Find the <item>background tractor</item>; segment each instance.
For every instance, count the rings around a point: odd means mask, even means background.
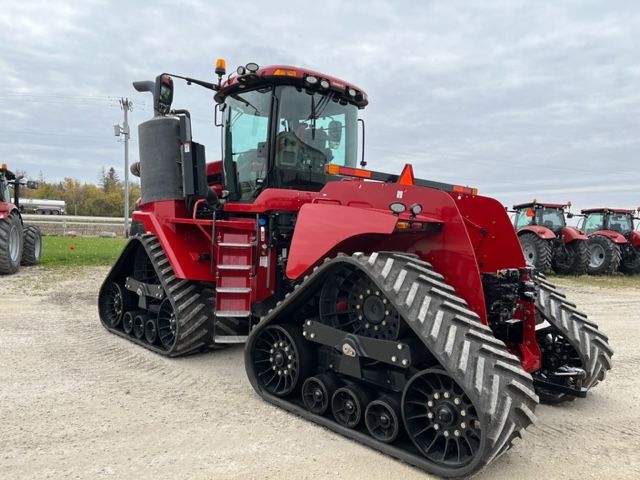
[[[37,183],[23,181],[22,176],[17,176],[7,168],[7,164],[1,164],[0,169],[0,274],[12,274],[16,272],[21,264],[27,266],[38,264],[40,260],[41,246],[41,233],[39,227],[32,225],[24,225],[19,208],[19,194],[21,186],[25,185],[29,188],[37,188]],[[14,191],[14,198],[12,202],[10,186]]]
[[[251,62],[226,78],[223,62],[217,62],[218,83],[176,76],[214,91],[217,125],[222,127],[222,161],[205,162],[205,148],[193,140],[189,111],[171,108],[174,81],[168,73],[134,85],[137,90],[153,92],[155,116],[139,126],[140,161],[130,168],[141,180],[141,197],[132,219],[140,222],[101,286],[98,301],[100,321],[108,331],[162,355],[177,356],[245,342],[245,369],[254,389],[264,400],[439,476],[463,476],[475,473],[503,453],[533,420],[537,400],[556,402],[582,397],[607,374],[613,353],[604,333],[551,284],[528,267],[506,212],[496,200],[478,195],[474,188],[414,178],[410,164],[399,175],[367,170],[363,158],[358,165],[359,130],[364,129],[357,112],[369,103],[365,92],[349,82],[307,69],[282,65],[261,67]]]
[[[534,198],[533,202],[514,205],[513,210],[516,214],[514,220],[514,226],[523,251],[527,261],[533,265],[541,272],[551,269],[560,274],[568,274],[581,275],[586,273],[589,259],[589,253],[586,242],[587,238],[584,232],[577,228],[566,226],[565,213],[571,218],[572,213],[564,211],[570,207],[571,203],[563,204],[539,203]]]
[[[584,218],[580,220],[580,224],[588,236],[588,245],[590,252],[588,267],[588,273],[595,275],[608,275],[618,270],[626,274],[633,274],[640,273],[640,233],[634,229],[634,220],[640,219],[633,210],[627,209],[604,208],[581,209]],[[636,212],[640,212],[639,206]]]

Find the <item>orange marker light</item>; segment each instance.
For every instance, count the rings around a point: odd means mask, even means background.
[[[274,75],[294,76],[297,76],[297,72],[295,70],[285,69],[279,68],[274,71]]]
[[[336,175],[339,174],[340,166],[337,164],[327,164],[329,165],[325,165],[325,173],[332,175]]]
[[[7,168],[7,164],[6,163],[2,163],[0,167],[1,168],[5,169]]]

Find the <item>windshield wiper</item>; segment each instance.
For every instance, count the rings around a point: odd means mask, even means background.
[[[247,106],[252,108],[254,109],[254,113],[256,116],[260,116],[260,112],[255,106],[245,99],[236,94],[232,94],[231,97]]]

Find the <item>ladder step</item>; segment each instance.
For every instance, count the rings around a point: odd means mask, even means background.
[[[242,247],[247,248],[252,247],[255,245],[251,243],[235,243],[221,242],[217,244],[220,247]]]
[[[217,268],[223,270],[249,270],[253,267],[250,265],[218,265]]]
[[[215,313],[216,317],[248,317],[252,314],[251,313],[250,311],[232,311],[229,310],[225,311],[216,311]]]
[[[243,335],[239,335],[237,336],[216,336],[214,339],[215,343],[232,344],[245,343],[248,337],[249,336]]]
[[[251,292],[251,288],[241,287],[219,287],[217,288],[216,289],[216,293],[247,293]]]

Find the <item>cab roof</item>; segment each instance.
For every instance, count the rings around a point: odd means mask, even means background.
[[[253,88],[263,84],[286,84],[299,86],[320,92],[332,91],[338,93],[341,100],[354,104],[360,108],[364,108],[368,103],[368,96],[362,89],[351,83],[313,70],[287,65],[268,65],[270,66],[259,67],[255,72],[233,73],[222,83],[214,98],[220,103],[229,95],[245,88]],[[315,77],[316,81],[313,85],[307,81],[307,77]],[[322,80],[328,81],[328,89],[321,86]]]
[[[631,209],[614,208],[606,207],[598,207],[596,208],[581,209],[581,213],[585,214],[590,213],[603,213],[607,212],[618,213],[633,214],[635,211]]]
[[[564,208],[568,205],[564,204],[549,203],[535,202],[530,202],[528,203],[517,204],[513,206],[513,209],[518,209],[516,210],[527,208],[534,208],[538,207],[549,208]]]

